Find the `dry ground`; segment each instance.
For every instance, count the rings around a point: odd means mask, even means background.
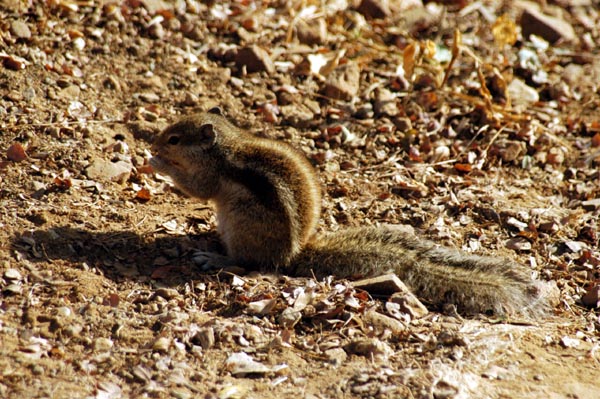
[[[598,2],[549,2],[541,11],[573,26],[576,37],[545,41],[525,38],[521,15],[534,3],[488,1],[431,3],[375,20],[346,2],[239,2],[207,4],[193,1],[36,1],[2,0],[0,8],[0,398],[108,398],[131,397],[281,398],[290,395],[311,398],[596,398],[600,393],[599,312],[593,306],[600,276],[598,234],[600,179],[600,67]],[[189,260],[194,247],[219,248],[211,206],[184,197],[145,167],[153,135],[179,115],[219,104],[241,127],[292,143],[303,150],[319,170],[326,196],[321,229],[331,230],[350,225],[389,223],[412,225],[421,235],[467,251],[501,255],[522,262],[540,279],[555,281],[562,294],[553,314],[542,320],[465,318],[437,308],[420,320],[393,312],[383,298],[373,298],[336,278],[321,281],[229,271],[215,275],[203,275]],[[230,361],[233,354],[246,353],[257,362],[244,374]],[[291,309],[299,311],[302,319],[294,326],[281,316]],[[398,324],[372,322],[372,313],[391,316]],[[461,54],[450,65],[453,45]],[[506,89],[516,79],[528,85]],[[590,291],[587,309],[580,298]]]

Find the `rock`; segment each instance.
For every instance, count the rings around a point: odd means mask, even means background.
[[[301,43],[309,45],[322,44],[326,41],[327,35],[327,28],[325,22],[322,18],[321,18],[308,22],[302,19],[298,20],[295,26],[296,34],[299,41]]]
[[[141,100],[148,103],[156,103],[160,101],[160,97],[158,94],[151,92],[147,92],[143,93],[140,93],[134,94],[134,98],[136,96]]]
[[[368,324],[372,326],[378,331],[390,330],[395,335],[400,333],[406,329],[405,325],[399,321],[393,318],[374,311],[369,311],[364,314],[364,321]]]
[[[421,318],[425,316],[429,313],[428,310],[419,299],[410,292],[404,293],[397,293],[391,296],[388,303],[393,303],[398,305],[400,312],[410,315],[412,319],[416,319]]]
[[[8,268],[3,274],[3,277],[7,280],[15,281],[19,281],[22,280],[22,276],[20,272],[16,269],[12,268]]]
[[[572,42],[577,42],[577,37],[572,25],[563,19],[546,15],[542,13],[532,6],[529,6],[524,9],[520,22],[523,36],[526,38],[533,34],[541,37],[551,43],[554,43],[562,39],[563,41]]]
[[[389,0],[362,0],[360,4],[357,9],[357,11],[367,17],[376,19],[380,19],[385,18],[391,15],[391,11],[389,5]]]
[[[59,96],[64,99],[69,100],[74,100],[78,98],[81,92],[80,86],[76,85],[69,85],[64,88],[59,92]]]
[[[17,20],[11,22],[10,28],[10,32],[15,36],[20,39],[29,40],[31,37],[31,32],[28,26],[25,22]]]
[[[392,121],[398,131],[403,132],[407,132],[411,130],[412,128],[412,122],[410,118],[408,117],[394,117],[396,118],[392,118]]]
[[[388,274],[384,275],[360,280],[350,283],[355,288],[363,289],[373,295],[378,295],[389,296],[398,292],[405,293],[409,292],[409,291],[405,284],[394,274]]]
[[[374,358],[381,361],[387,360],[394,352],[390,346],[384,342],[375,338],[363,338],[352,341],[343,348],[349,353],[364,356],[368,358]]]
[[[213,328],[209,327],[204,327],[199,329],[192,339],[193,342],[200,344],[201,347],[206,350],[212,348],[215,343],[215,333]]]
[[[587,291],[587,292],[581,299],[581,301],[585,306],[590,307],[596,308],[600,307],[600,285],[596,285],[592,287]]]
[[[598,209],[600,209],[600,198],[595,198],[597,199],[587,200],[582,202],[581,204],[584,209],[588,211],[594,211]]]
[[[129,178],[133,168],[132,164],[124,161],[112,162],[101,159],[95,159],[85,171],[85,172],[89,179],[100,181],[111,181],[123,183]]]
[[[384,88],[378,88],[375,92],[375,96],[374,109],[376,116],[386,115],[392,117],[396,116],[400,113],[396,103],[396,98],[393,93],[389,90]]]
[[[274,65],[267,51],[260,47],[256,46],[251,46],[240,49],[235,56],[235,62],[239,69],[245,66],[247,73],[260,72],[265,71],[270,74],[275,71]]]
[[[160,11],[169,10],[173,10],[175,2],[170,2],[163,0],[142,0],[141,2],[150,15],[154,15]]]
[[[335,99],[346,100],[350,100],[358,93],[360,81],[360,69],[356,63],[350,62],[350,63],[342,65],[335,69],[327,78],[322,91],[325,96]]]
[[[297,128],[304,128],[309,127],[314,120],[314,113],[307,107],[302,104],[291,104],[280,107],[280,112],[284,119],[288,124]]]
[[[324,353],[330,363],[337,367],[341,366],[346,360],[347,359],[347,355],[345,351],[341,348],[331,348],[333,349],[326,350]]]
[[[528,85],[520,79],[514,78],[508,87],[508,91],[513,105],[518,105],[527,106],[531,104],[539,101],[539,95],[537,91],[533,88]]]
[[[171,299],[175,298],[179,296],[179,292],[175,289],[171,288],[160,287],[162,288],[158,288],[155,292],[155,296],[161,297],[168,300]]]
[[[532,245],[530,241],[529,242],[526,238],[519,236],[511,238],[505,242],[507,243],[505,244],[506,248],[511,249],[517,251],[529,251],[532,249]]]

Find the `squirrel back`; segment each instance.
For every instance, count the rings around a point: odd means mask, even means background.
[[[154,169],[171,177],[175,185],[190,196],[212,200],[216,205],[218,230],[226,250],[227,258],[218,258],[218,265],[235,264],[247,267],[274,268],[292,275],[321,277],[331,275],[339,277],[370,276],[393,272],[418,296],[435,305],[452,302],[463,313],[493,312],[497,314],[514,313],[537,315],[550,308],[542,282],[534,281],[523,267],[507,259],[477,256],[446,248],[393,227],[365,227],[318,235],[315,231],[320,213],[321,196],[316,172],[305,156],[289,145],[275,140],[256,137],[230,123],[216,109],[206,113],[185,117],[162,132],[152,147],[153,156],[150,161]]]

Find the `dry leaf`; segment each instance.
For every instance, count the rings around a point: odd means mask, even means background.
[[[27,155],[23,146],[19,143],[14,143],[9,147],[7,151],[7,155],[8,159],[14,162],[20,162],[26,159]]]

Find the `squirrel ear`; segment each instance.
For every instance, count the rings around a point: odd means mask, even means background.
[[[215,144],[217,137],[217,133],[213,125],[209,123],[203,125],[200,127],[197,135],[198,141],[201,146],[205,148],[210,148]]]
[[[207,111],[207,113],[214,114],[218,115],[223,116],[223,111],[220,107],[216,106],[211,108]]]

